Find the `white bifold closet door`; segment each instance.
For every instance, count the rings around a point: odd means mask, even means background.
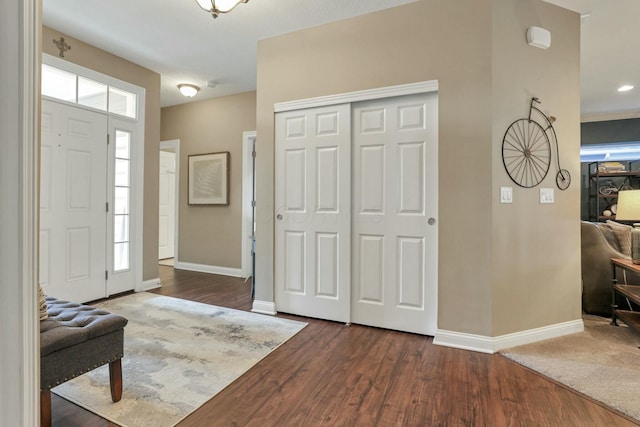
[[[350,151],[351,129],[349,104],[282,113],[276,115],[276,159],[275,284],[276,303],[279,311],[313,317],[345,322],[349,322],[350,286],[350,225],[351,221],[350,172],[351,164]]]
[[[437,172],[438,168],[437,111],[437,93],[431,93],[364,102],[353,105],[353,152],[352,293],[351,322],[429,335],[433,335],[437,327],[437,227],[435,223],[437,212]]]

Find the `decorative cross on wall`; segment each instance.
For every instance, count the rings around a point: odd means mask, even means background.
[[[60,40],[53,39],[53,42],[60,51],[59,55],[60,57],[64,57],[64,52],[71,50],[71,46],[70,46],[65,42],[63,37],[60,37]]]

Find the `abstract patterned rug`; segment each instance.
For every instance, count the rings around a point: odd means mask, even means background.
[[[122,361],[123,381],[123,396],[121,402],[113,403],[110,396],[108,365],[103,366],[54,388],[53,392],[111,421],[126,427],[151,426],[158,427],[174,425],[211,398],[270,353],[305,327],[305,323],[142,292],[126,296],[95,305],[125,317],[130,321],[125,328],[124,357]]]
[[[512,348],[501,350],[502,355],[572,388],[640,421],[640,399],[637,392],[640,386],[640,334],[632,330],[621,322],[619,327],[610,325],[610,319],[588,315],[583,316],[584,328],[582,332]]]

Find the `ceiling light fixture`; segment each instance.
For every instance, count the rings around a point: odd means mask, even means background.
[[[201,8],[212,15],[214,19],[217,18],[219,14],[229,12],[235,8],[238,4],[242,3],[246,3],[250,0],[195,0]]]
[[[634,86],[632,85],[622,85],[624,86],[620,86],[618,89],[619,92],[625,92],[630,90],[634,88]]]
[[[191,84],[179,84],[178,87],[182,95],[186,97],[193,97],[197,94],[200,89],[199,87]]]

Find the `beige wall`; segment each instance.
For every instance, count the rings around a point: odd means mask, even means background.
[[[219,267],[241,268],[242,172],[242,132],[255,130],[256,122],[256,92],[249,92],[236,95],[205,100],[171,107],[163,108],[161,115],[161,140],[180,139],[180,158],[179,246],[178,251],[179,261]],[[188,206],[188,155],[230,151],[230,206]]]
[[[499,185],[513,185],[503,169],[500,153],[502,134],[510,122],[524,113],[531,94],[541,97],[562,121],[560,132],[564,165],[577,177],[577,136],[579,121],[579,39],[579,17],[537,0],[422,0],[415,3],[262,41],[258,44],[257,117],[257,243],[256,300],[273,301],[274,103],[420,81],[439,80],[439,329],[493,336],[580,318],[578,206],[579,182],[562,195],[557,189],[555,205],[537,205],[537,189],[514,190],[514,203],[509,209],[496,203]],[[553,48],[546,51],[526,46],[525,29],[531,25],[549,26],[553,36]],[[554,180],[549,176],[543,186],[554,187]],[[565,74],[556,81],[548,75]]]
[[[43,52],[57,56],[59,52],[51,40],[62,37],[73,48],[66,52],[64,59],[68,61],[130,83],[141,87],[145,89],[144,191],[143,252],[143,280],[150,280],[158,277],[158,190],[160,123],[160,75],[154,72],[52,29],[43,26],[42,35],[42,46]]]
[[[512,2],[508,0],[494,1],[493,82],[493,186],[492,190],[493,258],[493,335],[499,335],[581,318],[580,211],[580,166],[579,162],[580,128],[579,46],[580,40],[580,17],[576,14],[542,2]],[[539,188],[523,189],[514,185],[514,204],[499,204],[499,190],[501,185],[511,185],[502,165],[501,154],[501,141],[507,127],[514,119],[525,116],[528,112],[527,102],[534,95],[542,101],[542,110],[558,118],[554,125],[558,136],[561,166],[569,170],[574,181],[567,191],[559,191],[555,185],[556,155],[553,151],[552,167],[540,187],[555,188],[555,204],[542,206],[539,201]],[[544,50],[524,45],[525,29],[533,24],[550,30],[552,40],[550,49]]]

